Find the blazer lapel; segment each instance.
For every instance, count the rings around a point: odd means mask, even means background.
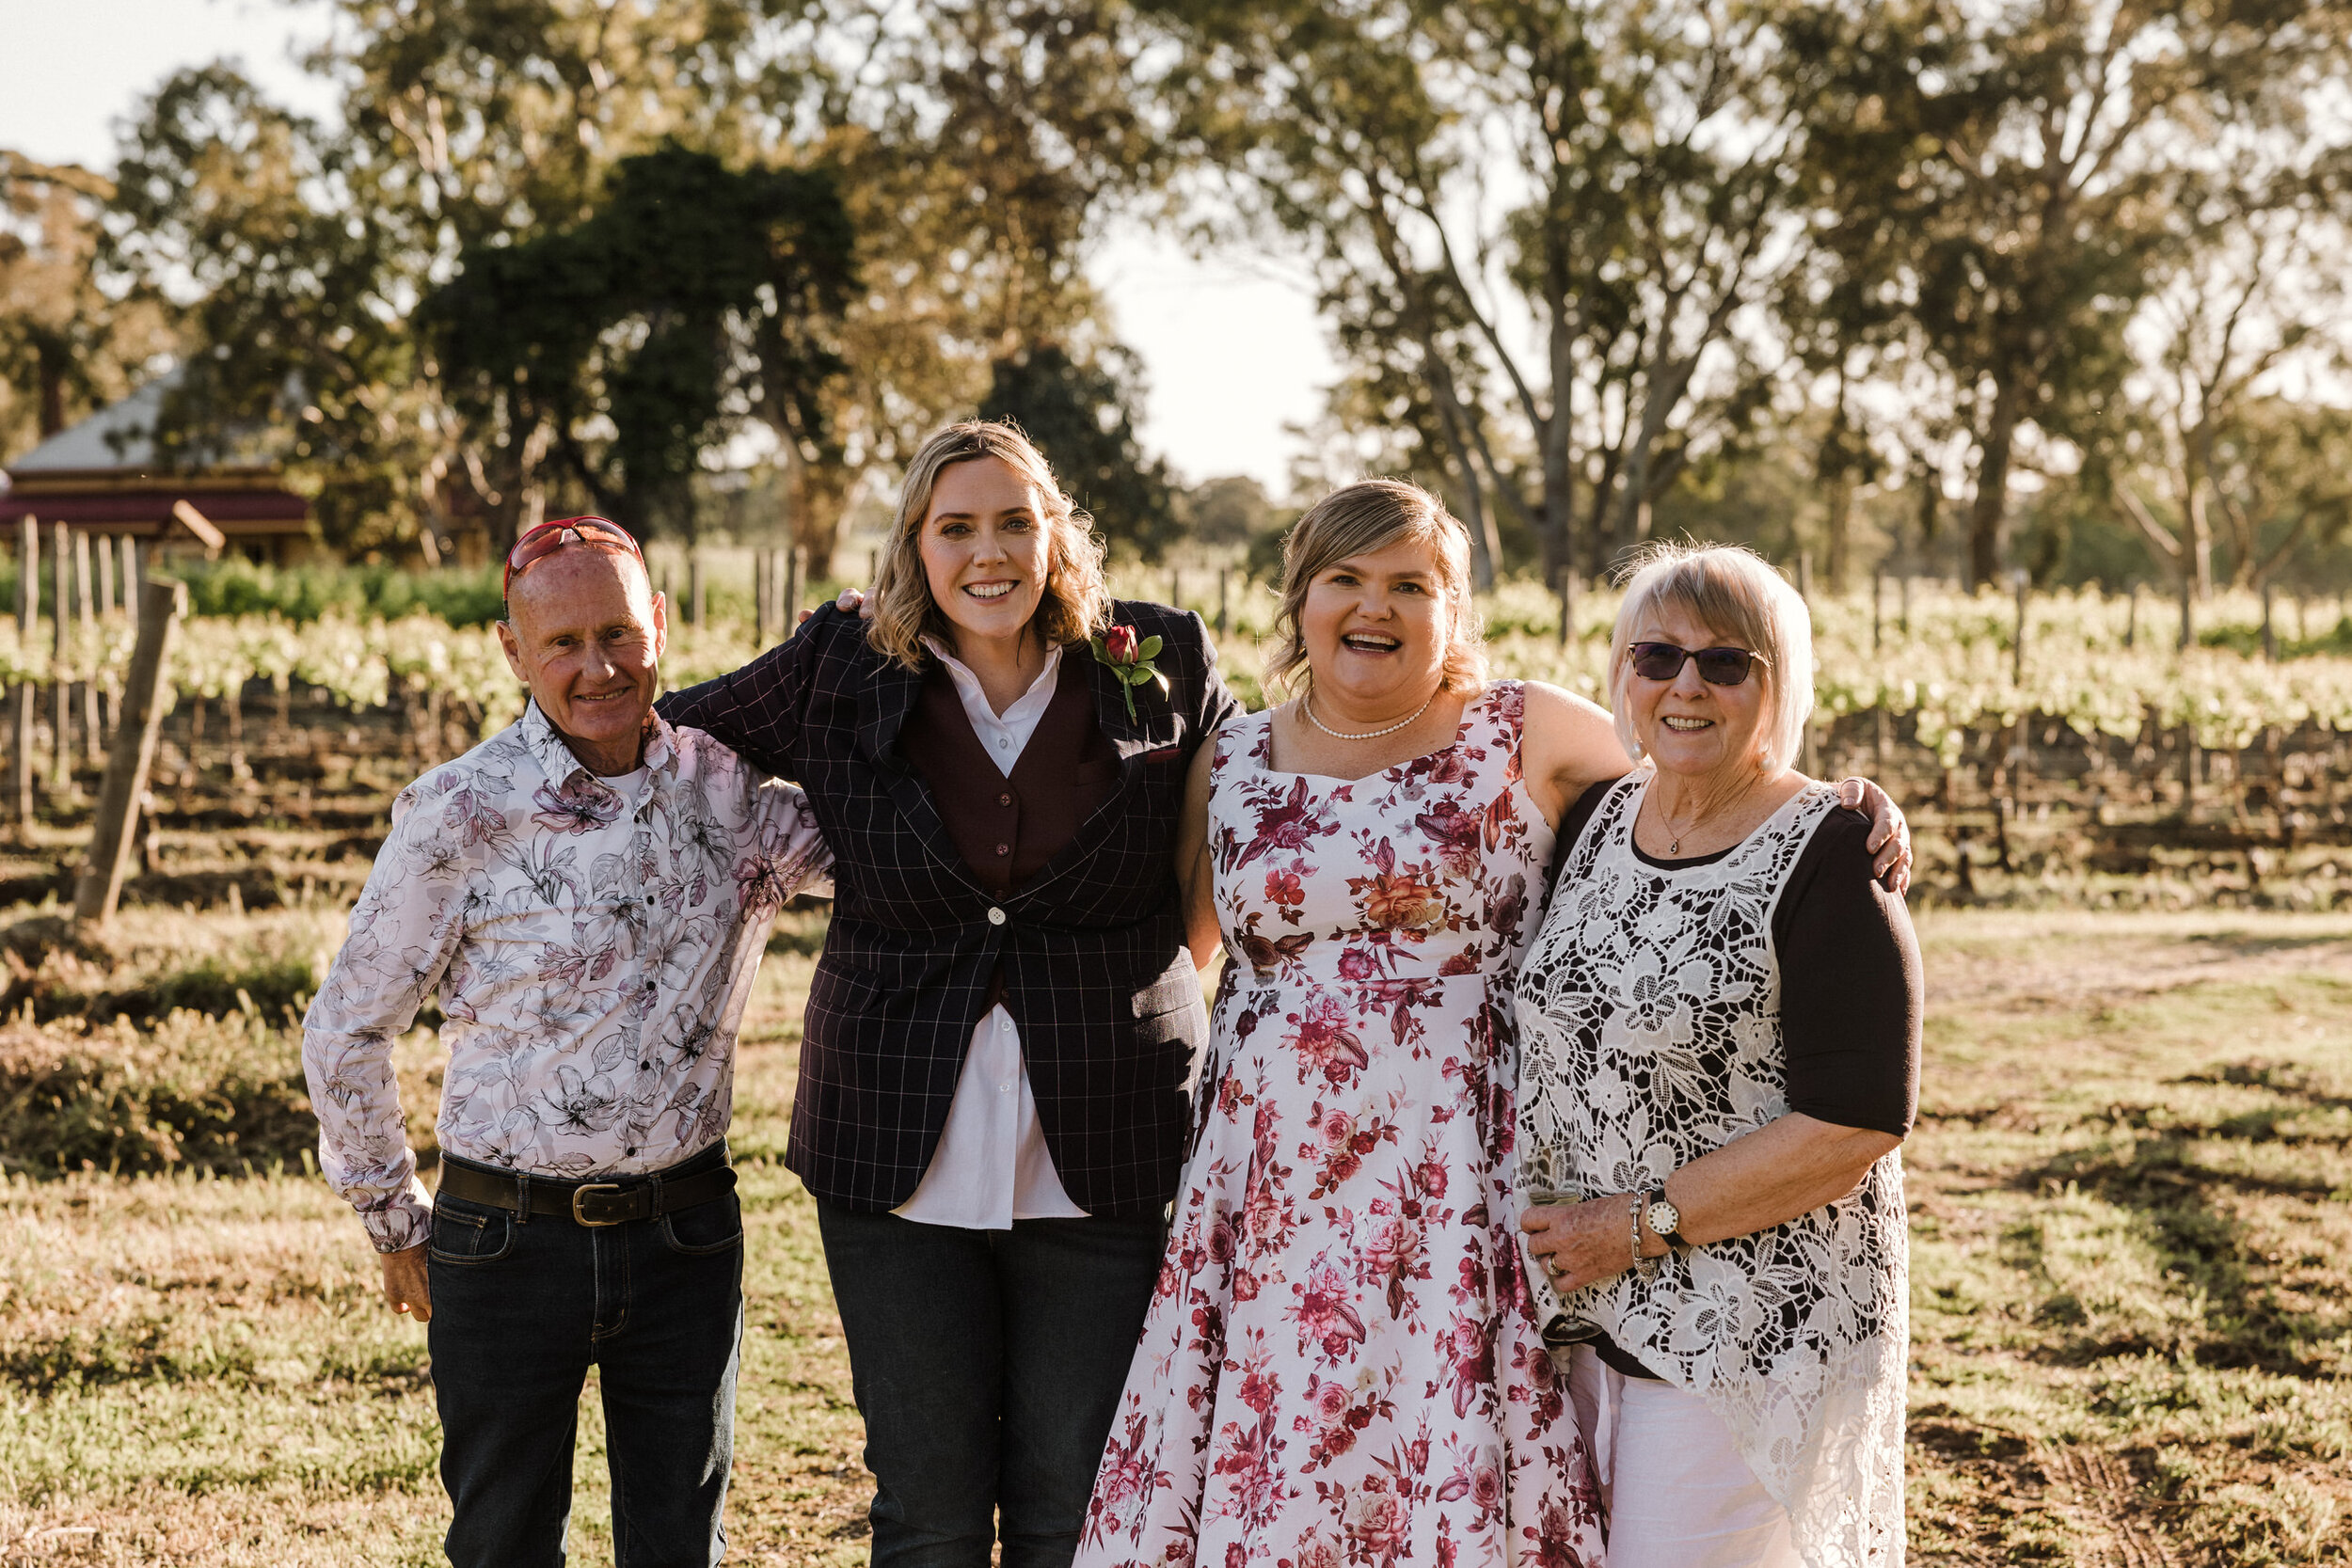
[[[922,677],[885,658],[863,685],[858,697],[857,732],[859,752],[877,769],[895,806],[930,852],[956,877],[977,887],[965,871],[964,863],[919,772],[907,762],[899,748],[900,735],[920,693]]]
[[[1070,843],[1016,893],[1025,895],[1055,880],[1092,853],[1124,810],[1130,809],[1130,799],[1142,774],[1141,757],[1148,752],[1177,743],[1178,729],[1171,693],[1162,693],[1156,682],[1135,688],[1135,718],[1129,717],[1124,686],[1086,644],[1073,644],[1062,657],[1085,659],[1097,725],[1120,757],[1120,785],[1076,830]]]

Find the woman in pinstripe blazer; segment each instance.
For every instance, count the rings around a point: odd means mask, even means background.
[[[732,674],[664,700],[665,718],[705,729],[765,769],[802,784],[834,857],[835,910],[810,995],[787,1162],[815,1196],[876,1480],[873,1560],[879,1568],[983,1568],[1001,1537],[1005,1568],[1058,1568],[1073,1553],[1095,1468],[1159,1266],[1162,1213],[1178,1184],[1189,1113],[1184,1084],[1207,1027],[1172,862],[1186,767],[1200,743],[1236,710],[1198,615],[1107,597],[1097,544],[1033,445],[1009,425],[972,421],[940,433],[911,464],[867,622],[828,606],[784,644]],[[1159,681],[1130,688],[1089,642],[1116,626],[1158,642]]]

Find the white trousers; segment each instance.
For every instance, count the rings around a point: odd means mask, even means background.
[[[1569,1386],[1580,1422],[1592,1452],[1608,1520],[1608,1568],[1802,1568],[1786,1510],[1768,1496],[1740,1454],[1730,1430],[1699,1398],[1662,1382],[1626,1377],[1606,1368],[1581,1345],[1576,1349]]]

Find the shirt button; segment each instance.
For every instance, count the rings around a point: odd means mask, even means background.
[[[1009,792],[1000,794],[998,800],[999,807],[1010,807],[1013,803],[1013,798]]]
[[[1009,855],[1010,850],[1010,845],[1001,843],[996,846],[995,852],[1000,856]]]
[[[1004,750],[1009,749],[1009,737],[999,737],[996,743],[998,750]]]
[[[1002,926],[1006,921],[1007,917],[1004,911],[1000,908],[991,908],[987,913],[989,923],[995,926]]]

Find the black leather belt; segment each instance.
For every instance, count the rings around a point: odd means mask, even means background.
[[[438,1186],[438,1193],[521,1215],[563,1216],[585,1227],[601,1227],[657,1217],[723,1197],[737,1186],[737,1173],[724,1164],[686,1176],[666,1177],[659,1173],[625,1179],[569,1180],[514,1173],[492,1173],[445,1159]]]

